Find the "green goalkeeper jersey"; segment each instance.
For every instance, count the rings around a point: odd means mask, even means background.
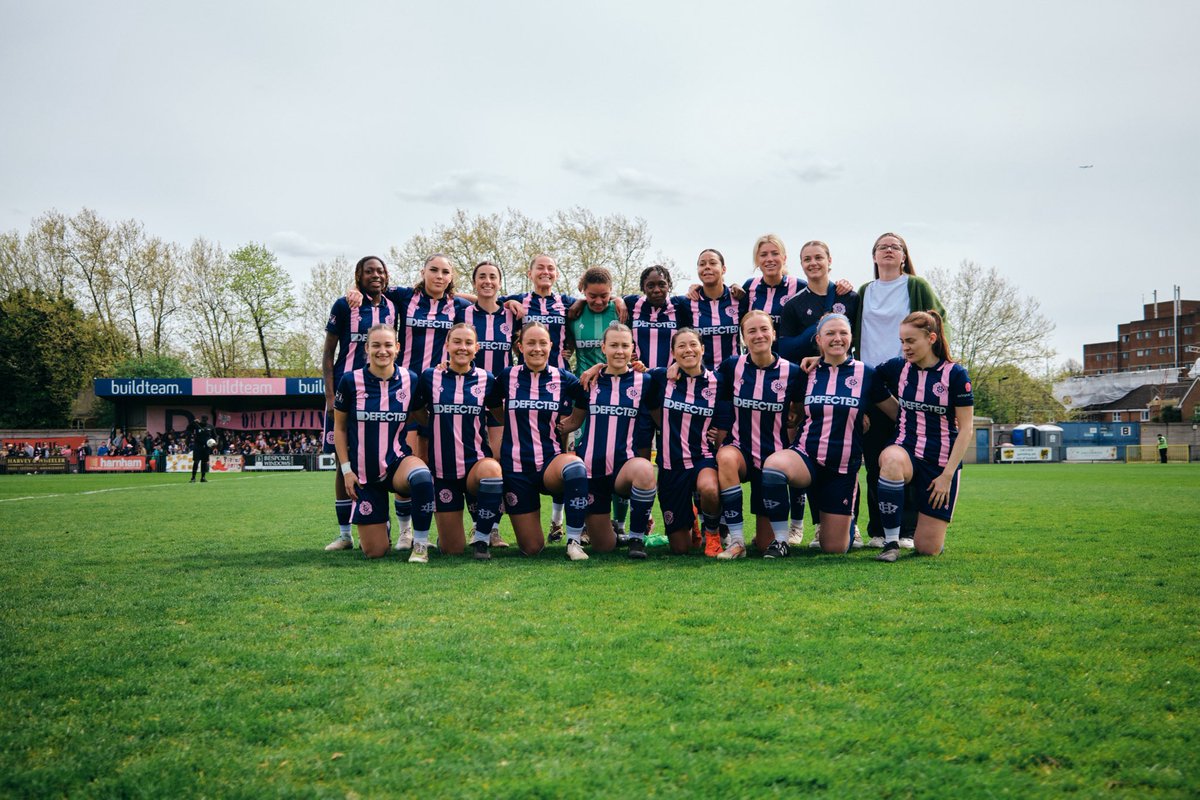
[[[610,302],[606,309],[600,313],[594,312],[585,305],[579,318],[570,322],[570,331],[575,344],[575,374],[579,375],[592,366],[605,362],[601,347],[603,334],[611,322],[617,321],[618,317],[614,303]]]

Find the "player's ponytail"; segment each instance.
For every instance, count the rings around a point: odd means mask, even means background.
[[[915,311],[906,316],[901,323],[925,331],[927,335],[933,334],[934,338],[931,348],[934,355],[947,361],[953,361],[947,337],[945,333],[943,321],[939,313],[933,309],[926,311]]]

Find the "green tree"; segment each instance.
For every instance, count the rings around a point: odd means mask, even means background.
[[[193,377],[192,372],[188,366],[180,359],[172,356],[151,356],[130,358],[117,363],[112,369],[113,376],[127,378],[155,378],[162,379],[189,378]]]
[[[1039,424],[1067,419],[1066,409],[1052,396],[1050,381],[1035,378],[1014,365],[1001,365],[991,371],[985,381],[978,381],[972,375],[972,389],[975,401],[975,413],[980,416],[989,416],[997,423],[1010,424],[1030,422]]]
[[[72,405],[80,392],[105,364],[107,349],[107,334],[93,317],[84,314],[68,299],[57,298],[40,291],[19,289],[0,301],[0,427],[58,427],[70,423]]]
[[[271,350],[286,324],[291,318],[295,306],[291,278],[272,252],[264,246],[256,243],[249,243],[230,254],[229,259],[232,271],[229,287],[248,314],[258,341],[266,377],[272,377]]]
[[[1036,298],[1024,295],[994,267],[984,269],[972,261],[964,260],[954,272],[934,267],[927,276],[948,311],[948,336],[952,355],[966,367],[974,385],[986,384],[992,380],[994,372],[1004,365],[1021,365],[1024,370],[1055,355],[1047,339],[1054,329],[1054,323],[1042,314]]]

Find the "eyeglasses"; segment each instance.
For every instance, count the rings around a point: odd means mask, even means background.
[[[880,244],[875,247],[876,251],[884,250],[888,250],[898,252],[902,251],[903,249],[902,245],[892,244]]]

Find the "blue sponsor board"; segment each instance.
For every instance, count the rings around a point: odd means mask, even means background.
[[[192,392],[192,379],[107,378],[96,378],[94,382],[94,392],[99,397],[135,397],[190,396]]]
[[[303,378],[287,378],[286,391],[287,395],[324,395],[324,382],[323,378],[317,377],[307,377]]]
[[[94,392],[99,397],[112,398],[127,397],[150,398],[164,397],[259,396],[324,396],[324,381],[319,377],[299,378],[213,378],[175,379],[125,378],[98,378],[94,380]]]

